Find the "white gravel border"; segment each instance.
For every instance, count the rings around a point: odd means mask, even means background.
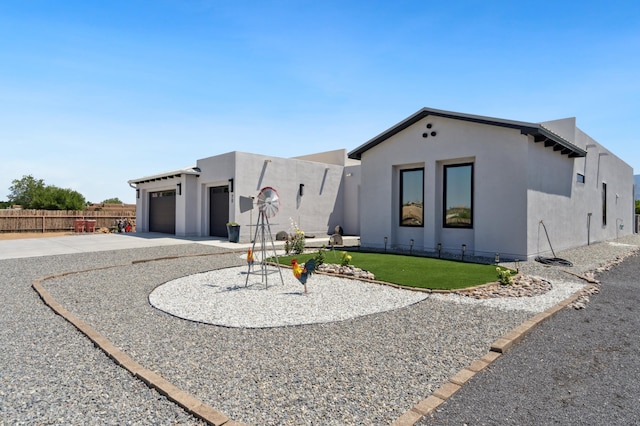
[[[447,301],[459,304],[479,304],[504,310],[521,310],[536,313],[540,313],[562,301],[584,287],[585,284],[574,282],[555,280],[552,283],[552,289],[542,295],[527,297],[510,297],[479,299],[453,294],[440,294],[434,293],[432,297],[439,300]]]

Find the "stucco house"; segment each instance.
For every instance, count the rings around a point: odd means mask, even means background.
[[[434,252],[440,247],[443,252],[461,253],[464,247],[466,254],[493,258],[499,252],[502,259],[517,258],[522,260],[564,249],[617,238],[633,232],[634,181],[632,168],[577,127],[575,117],[540,123],[523,122],[424,108],[350,152],[349,158],[361,161],[360,212],[360,238],[362,247],[408,249]]]
[[[250,241],[258,219],[257,209],[251,204],[263,188],[273,187],[279,195],[279,211],[269,222],[273,237],[280,231],[292,232],[292,221],[308,235],[331,235],[336,226],[341,226],[345,234],[355,235],[359,233],[358,211],[359,161],[348,159],[344,149],[291,158],[283,158],[235,151],[197,160],[196,165],[130,180],[129,185],[136,189],[136,205],[137,209],[136,226],[137,232],[159,232],[183,236],[212,237],[227,238],[227,222],[237,222],[240,226],[240,242]]]

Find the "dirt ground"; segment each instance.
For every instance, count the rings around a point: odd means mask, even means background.
[[[57,237],[61,236],[72,235],[72,232],[67,231],[65,232],[44,232],[46,233],[38,232],[30,232],[8,233],[0,233],[0,240],[11,240],[31,238],[38,238]]]

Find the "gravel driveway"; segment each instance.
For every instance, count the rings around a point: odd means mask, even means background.
[[[425,418],[420,425],[535,425],[559,424],[568,425],[640,425],[640,340],[638,336],[640,328],[640,255],[635,255],[609,271],[597,275],[601,283],[601,292],[592,298],[586,310],[564,309],[535,329],[510,351],[468,382],[460,391],[438,408],[433,416]]]
[[[43,283],[57,301],[97,330],[143,366],[158,373],[177,386],[237,421],[253,424],[389,424],[464,367],[487,352],[491,343],[533,315],[527,310],[507,310],[480,304],[462,304],[430,297],[409,307],[334,323],[263,329],[233,329],[186,321],[150,307],[147,296],[156,287],[172,279],[213,269],[241,265],[243,260],[236,254],[216,254],[216,248],[195,244],[0,261],[0,295],[5,305],[0,314],[0,410],[4,424],[35,423],[70,424],[195,424],[201,423],[118,367],[70,325],[42,304],[30,285],[34,279],[64,271],[80,271],[101,267],[105,268],[49,280]],[[580,264],[586,270],[635,248],[631,246],[615,246],[599,243],[598,260]],[[581,281],[574,277],[532,264],[522,267],[546,273],[553,279]],[[132,264],[132,260],[189,254],[212,254]],[[593,244],[585,256],[593,258]]]

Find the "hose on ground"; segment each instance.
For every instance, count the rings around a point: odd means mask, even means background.
[[[540,225],[544,228],[545,234],[553,255],[551,258],[538,256],[535,258],[536,261],[546,265],[553,266],[562,266],[571,267],[573,266],[572,262],[568,261],[568,260],[556,257],[556,255],[553,249],[546,227],[542,220],[539,223],[538,233],[539,233]],[[539,236],[538,238],[538,246],[539,244]],[[539,253],[539,247],[538,250]]]

